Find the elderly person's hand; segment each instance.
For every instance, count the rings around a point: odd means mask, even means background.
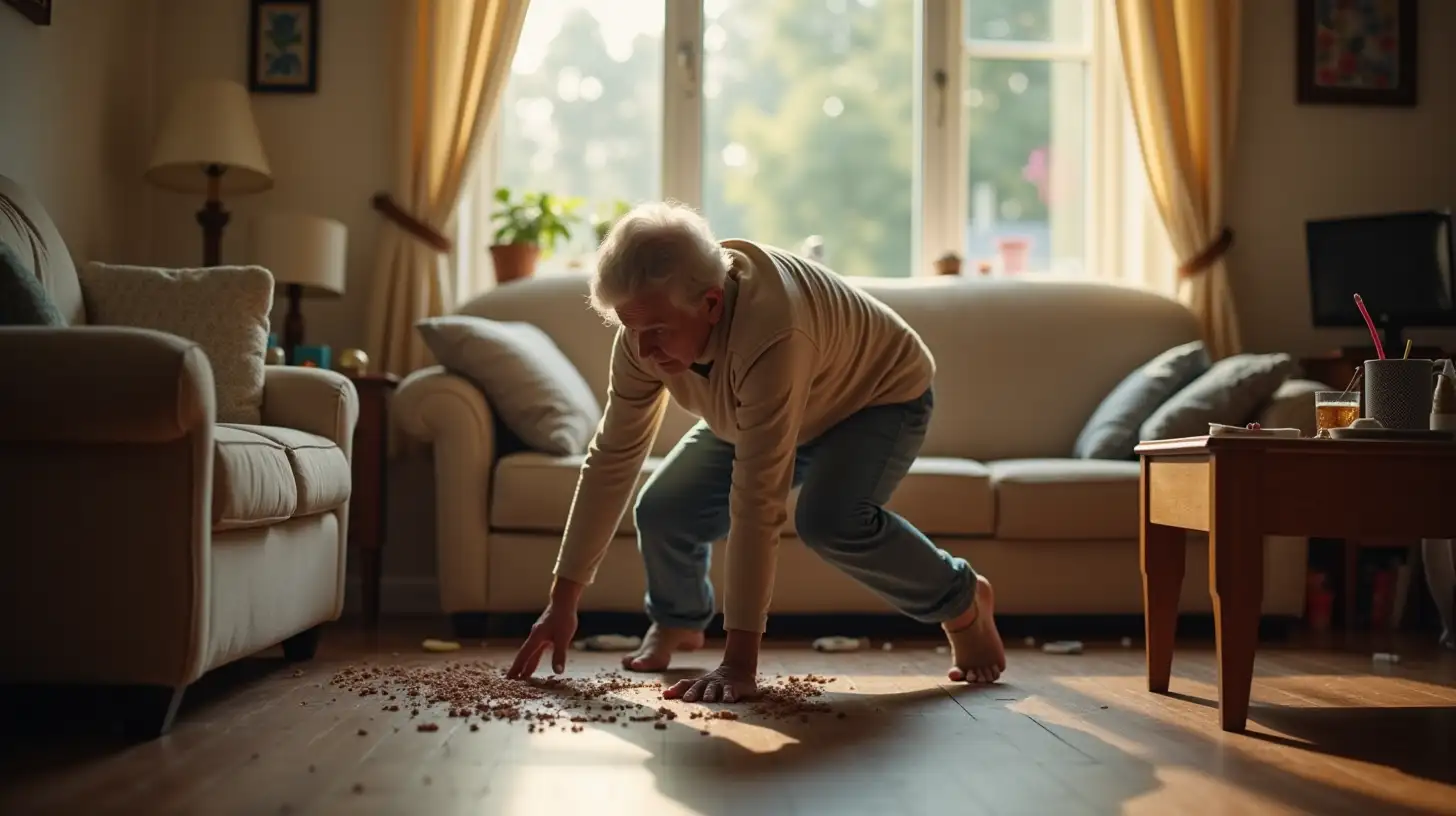
[[[681,680],[666,690],[663,696],[668,699],[680,699],[686,702],[718,702],[729,703],[744,702],[754,699],[757,695],[756,671],[737,668],[726,663],[718,668],[697,678]]]

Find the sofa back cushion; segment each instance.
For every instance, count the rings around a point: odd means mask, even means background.
[[[936,410],[921,454],[983,460],[1070,456],[1078,434],[1104,397],[1130,372],[1165,350],[1200,337],[1196,320],[1187,309],[1171,299],[1134,289],[1102,283],[1060,280],[952,278],[908,279],[847,278],[900,314],[924,340],[936,358]],[[588,279],[585,273],[523,280],[501,286],[464,305],[460,312],[498,320],[518,320],[533,323],[551,336],[597,394],[606,394],[612,331],[587,305]],[[667,451],[695,420],[674,404],[654,447],[659,456]]]

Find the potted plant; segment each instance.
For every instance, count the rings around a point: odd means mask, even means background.
[[[491,220],[498,225],[490,249],[497,283],[505,283],[533,276],[539,258],[550,257],[558,244],[570,239],[572,226],[577,221],[576,211],[581,203],[581,199],[557,197],[545,192],[522,194],[518,200],[513,198],[508,188],[500,187],[495,194],[496,209]]]
[[[601,211],[592,215],[591,222],[595,234],[597,245],[601,244],[616,222],[630,210],[630,205],[625,201],[618,199],[608,204],[604,215]]]

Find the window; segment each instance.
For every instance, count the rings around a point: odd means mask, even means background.
[[[900,276],[928,273],[935,258],[952,251],[962,255],[969,275],[984,261],[995,273],[1093,274],[1116,267],[1127,200],[1121,192],[1138,186],[1131,171],[1126,106],[1110,7],[1092,0],[616,0],[533,0],[496,124],[457,223],[465,290],[478,288],[488,261],[490,191],[499,185],[585,198],[584,214],[607,213],[613,202],[670,197],[701,208],[720,237],[745,237],[815,254],[845,275]],[[570,247],[542,263],[541,275],[572,268],[590,255],[596,236],[583,227]]]

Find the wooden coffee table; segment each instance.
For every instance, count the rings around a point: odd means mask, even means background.
[[[1187,529],[1209,533],[1209,572],[1216,627],[1219,711],[1223,731],[1243,732],[1247,720],[1263,588],[1264,536],[1352,538],[1361,537],[1456,538],[1456,443],[1322,440],[1219,436],[1150,441],[1135,448],[1141,459],[1141,559],[1143,574],[1148,688],[1155,693],[1169,689],[1179,597],[1184,571]]]

